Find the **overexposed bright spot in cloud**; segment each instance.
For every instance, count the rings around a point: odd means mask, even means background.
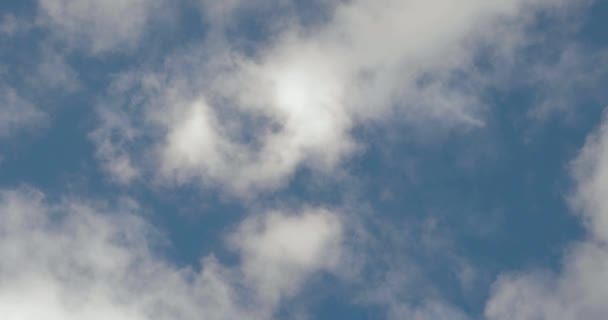
[[[295,143],[307,148],[325,150],[330,149],[336,153],[340,153],[340,148],[348,147],[349,139],[350,117],[344,109],[344,90],[341,86],[339,75],[332,66],[323,60],[323,56],[318,53],[308,57],[302,52],[295,56],[289,56],[283,61],[270,60],[267,65],[270,80],[273,85],[274,104],[278,112],[279,117],[285,117],[285,132],[294,136]]]

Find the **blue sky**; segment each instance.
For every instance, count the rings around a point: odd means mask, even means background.
[[[188,0],[62,0],[10,1],[0,3],[0,313],[8,320],[51,319],[185,320],[196,319],[477,319],[481,320],[604,319],[608,317],[608,199],[608,123],[604,114],[608,78],[607,3],[603,1],[527,0],[406,1]]]

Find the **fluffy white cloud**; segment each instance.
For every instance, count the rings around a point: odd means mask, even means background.
[[[107,0],[103,1],[87,0],[76,1],[64,0],[39,0],[39,10],[41,22],[55,31],[57,37],[67,41],[73,45],[85,48],[94,53],[106,52],[112,50],[121,50],[133,48],[143,35],[154,19],[167,13],[164,0]]]
[[[234,266],[223,266],[212,255],[201,260],[201,272],[188,268],[180,269],[155,254],[151,248],[156,245],[156,233],[137,216],[138,206],[130,200],[124,200],[118,206],[96,205],[77,200],[65,200],[59,203],[49,203],[39,191],[22,189],[0,191],[0,256],[0,312],[6,320],[63,319],[108,319],[131,320],[172,319],[269,319],[283,297],[293,296],[303,284],[304,278],[316,272],[333,270],[340,254],[341,224],[335,213],[325,210],[309,209],[297,214],[274,212],[249,219],[231,235],[231,243],[240,255],[241,263]]]
[[[272,212],[261,218],[252,218],[245,222],[240,230],[232,240],[244,258],[244,268],[247,279],[256,285],[258,298],[275,303],[282,296],[291,296],[296,292],[308,270],[331,270],[339,265],[341,251],[342,225],[337,216],[326,210],[309,210],[298,216],[286,216],[278,212]]]
[[[209,41],[170,56],[163,67],[122,75],[109,94],[113,99],[101,107],[103,113],[112,112],[135,119],[129,129],[113,131],[100,126],[96,132],[101,149],[114,149],[120,152],[101,152],[103,164],[120,163],[146,170],[162,180],[181,184],[198,181],[205,185],[217,186],[236,194],[243,195],[278,188],[301,166],[327,172],[333,169],[358,147],[350,132],[359,124],[398,116],[416,123],[433,123],[437,126],[454,125],[482,126],[480,94],[482,88],[472,80],[476,71],[472,61],[480,45],[509,53],[519,44],[515,39],[525,38],[523,32],[501,40],[505,28],[523,24],[539,10],[561,6],[561,1],[522,0],[502,1],[393,1],[359,1],[337,2],[326,24],[303,28],[296,23],[289,23],[253,54],[247,54],[214,37]],[[142,133],[140,139],[108,147],[106,142],[111,140],[109,132],[135,131]],[[239,1],[208,11],[232,11],[240,5]],[[153,146],[132,151],[132,145],[141,146],[141,140]],[[119,100],[115,96],[136,96]],[[524,28],[512,28],[520,33]]]
[[[587,239],[570,247],[564,257],[562,270],[556,273],[542,270],[517,274],[502,275],[497,282],[486,309],[487,318],[493,320],[509,319],[526,320],[550,319],[555,320],[584,319],[595,320],[605,319],[608,314],[608,285],[608,212],[608,201],[606,197],[608,190],[608,121],[605,120],[600,129],[590,136],[580,155],[573,164],[573,172],[578,184],[578,190],[573,199],[573,204],[580,212],[589,234]]]

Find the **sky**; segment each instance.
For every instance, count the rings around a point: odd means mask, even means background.
[[[608,93],[608,2],[599,0],[223,0],[5,0],[0,2],[0,318],[10,320],[218,320],[222,319],[559,320],[608,319],[608,127]]]

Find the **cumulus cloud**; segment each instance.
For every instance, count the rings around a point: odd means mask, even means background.
[[[202,258],[200,271],[192,268],[178,268],[156,254],[154,249],[160,241],[159,235],[138,216],[139,206],[131,200],[126,199],[113,206],[74,199],[66,199],[60,202],[48,202],[39,191],[28,189],[0,191],[0,253],[3,258],[0,262],[0,312],[6,320],[40,319],[129,319],[270,319],[283,298],[294,296],[303,285],[304,279],[314,273],[333,270],[341,251],[341,223],[336,213],[322,209],[308,209],[298,213],[273,212],[249,218],[230,235],[231,244],[240,257],[240,264],[229,266],[223,265],[212,255]]]
[[[487,318],[492,320],[511,319],[531,320],[544,319],[586,319],[595,320],[604,319],[608,313],[608,287],[604,284],[608,282],[608,203],[606,196],[608,189],[608,121],[604,120],[603,124],[598,131],[591,135],[581,153],[573,164],[573,174],[579,187],[572,200],[574,207],[578,209],[588,232],[587,238],[581,242],[573,244],[566,252],[561,270],[557,272],[541,270],[516,274],[506,274],[500,277],[496,284],[485,311]]]
[[[110,92],[110,102],[101,105],[102,113],[113,112],[137,119],[135,129],[149,145],[147,150],[128,151],[137,141],[112,147],[102,144],[101,149],[120,149],[117,157],[101,150],[103,163],[129,163],[165,181],[181,184],[195,182],[210,186],[218,186],[235,194],[241,195],[279,188],[300,166],[328,173],[355,151],[359,145],[350,132],[357,126],[371,121],[400,117],[414,123],[434,123],[438,126],[454,125],[483,126],[481,94],[483,87],[472,80],[477,71],[473,62],[478,46],[499,47],[505,52],[511,52],[517,44],[513,36],[506,42],[497,37],[508,26],[523,24],[537,11],[562,6],[561,2],[540,0],[435,2],[411,1],[361,1],[338,2],[325,10],[332,10],[327,21],[311,27],[291,21],[267,42],[261,42],[252,55],[222,41],[208,41],[171,55],[163,66],[124,74]],[[208,11],[232,12],[242,4],[237,1],[220,7],[214,6]],[[136,97],[119,100],[114,96],[128,94]],[[107,134],[97,140],[110,141]],[[102,125],[96,132],[108,132]]]

